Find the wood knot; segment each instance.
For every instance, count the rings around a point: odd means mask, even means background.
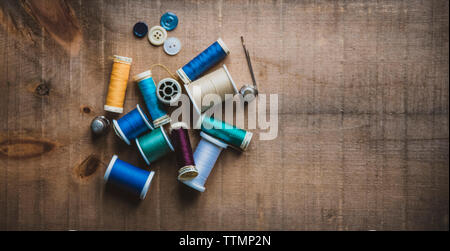
[[[43,83],[41,84],[40,84],[36,87],[35,92],[37,95],[42,96],[48,96],[50,92],[50,88],[48,84],[47,83]]]
[[[87,157],[78,165],[74,168],[74,176],[80,181],[87,181],[89,177],[96,173],[101,163],[102,163],[98,156],[94,154],[92,154]]]
[[[42,140],[30,139],[11,139],[0,142],[0,157],[10,158],[15,159],[21,159],[37,157],[51,151],[55,147],[54,143]]]
[[[91,113],[92,109],[88,106],[82,106],[81,109],[82,112],[87,114]]]

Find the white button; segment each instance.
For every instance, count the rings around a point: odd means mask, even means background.
[[[167,54],[172,55],[176,55],[181,49],[181,43],[179,39],[175,37],[170,37],[169,39],[168,37],[164,43],[164,49]]]
[[[158,46],[162,44],[163,44],[167,37],[167,31],[163,28],[160,26],[153,26],[150,30],[148,34],[148,38],[151,44]]]

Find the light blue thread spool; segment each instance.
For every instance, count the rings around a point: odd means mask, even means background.
[[[180,181],[188,186],[198,191],[202,192],[206,191],[204,185],[214,166],[220,154],[223,149],[227,148],[228,145],[221,141],[201,131],[200,135],[202,138],[197,147],[194,153],[194,159],[198,172],[198,176],[191,180],[185,181]]]
[[[225,58],[230,52],[229,50],[221,38],[219,39],[198,55],[184,66],[176,71],[181,80],[186,84],[188,84],[198,78],[205,72],[213,66]]]
[[[133,140],[143,133],[154,129],[149,122],[147,117],[142,111],[139,105],[137,105],[136,108],[131,111],[118,120],[113,120],[113,127],[115,132],[117,136],[123,140],[130,146],[130,140]]]
[[[137,82],[147,107],[149,113],[153,121],[153,124],[155,128],[170,122],[170,118],[167,114],[163,107],[163,104],[161,104],[157,97],[155,83],[152,77],[152,74],[150,70],[141,73],[134,76],[134,81]]]
[[[104,176],[104,180],[120,187],[126,190],[139,196],[141,200],[145,199],[147,192],[149,188],[155,172],[153,171],[150,172],[139,168],[119,159],[117,155],[114,155],[111,160],[106,171]]]

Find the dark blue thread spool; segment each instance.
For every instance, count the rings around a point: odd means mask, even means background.
[[[137,105],[136,108],[131,111],[118,120],[113,120],[113,127],[115,132],[117,136],[123,140],[130,146],[130,141],[135,139],[140,135],[148,131],[153,129],[152,125],[150,124],[146,115],[144,114],[139,105]]]
[[[155,173],[154,171],[147,171],[134,166],[126,162],[119,159],[117,155],[114,155],[111,160],[106,171],[104,176],[104,180],[132,193],[138,195],[141,200],[145,199],[146,195],[151,183],[153,177]]]
[[[188,84],[200,77],[201,75],[213,66],[225,58],[230,52],[224,42],[220,38],[205,50],[181,68],[177,70],[177,73],[180,78],[186,84]]]

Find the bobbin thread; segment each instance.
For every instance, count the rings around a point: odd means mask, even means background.
[[[174,102],[177,102],[181,96],[182,92],[181,86],[180,85],[175,79],[169,78],[165,78],[158,82],[157,89],[156,93],[159,100],[163,103],[167,105],[169,105]]]
[[[119,159],[117,155],[113,155],[113,156],[105,172],[104,178],[105,182],[110,182],[115,185],[127,190],[133,193],[138,195],[141,200],[145,199],[147,193],[154,175],[156,173],[153,171],[150,172],[139,168]]]
[[[137,82],[140,89],[149,113],[153,121],[154,127],[159,127],[170,122],[170,118],[167,114],[159,101],[157,97],[156,91],[156,87],[152,75],[151,70],[149,70],[136,75],[133,78],[134,81]]]
[[[149,166],[153,161],[155,161],[172,151],[174,151],[173,145],[162,127],[158,127],[152,131],[137,138],[135,140],[137,147],[141,155]]]
[[[196,79],[213,66],[225,58],[230,52],[228,48],[225,44],[221,38],[219,39],[198,55],[184,66],[176,71],[181,80],[186,84],[188,84]]]
[[[148,119],[141,109],[138,104],[135,109],[132,110],[128,113],[118,120],[113,120],[113,127],[115,134],[129,145],[130,145],[130,140],[134,140],[136,137],[149,130],[153,130],[153,128],[149,122]]]
[[[227,148],[227,144],[201,131],[200,135],[202,138],[199,143],[194,153],[194,159],[199,173],[197,177],[191,180],[181,182],[194,189],[201,192],[205,191],[205,186],[206,181],[210,174],[220,154],[223,149]]]
[[[200,117],[201,123],[201,130],[206,133],[227,143],[234,148],[243,151],[247,149],[252,139],[253,133],[229,124],[223,121],[207,116],[204,114]]]
[[[115,55],[113,57],[113,68],[111,73],[106,102],[104,106],[104,110],[111,112],[118,113],[123,113],[123,107],[127,85],[128,80],[132,61],[132,58]]]
[[[185,86],[186,91],[193,104],[194,108],[199,115],[213,106],[210,104],[203,104],[202,102],[205,96],[210,94],[214,94],[220,96],[222,103],[226,98],[226,94],[231,94],[235,95],[239,93],[235,83],[232,78],[230,73],[227,68],[225,64],[222,67],[208,74]]]
[[[189,135],[187,130],[188,126],[183,122],[179,122],[171,125],[170,129],[172,142],[175,150],[176,155],[179,168],[178,173],[178,180],[189,180],[194,178],[198,175],[198,171],[196,167],[195,168],[195,163],[192,151]]]

